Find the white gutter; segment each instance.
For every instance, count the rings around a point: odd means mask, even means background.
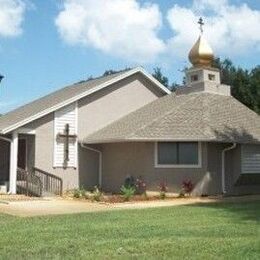
[[[93,148],[86,145],[81,142],[80,144],[82,148],[84,148],[91,151],[95,152],[99,154],[99,171],[98,182],[100,187],[102,187],[102,152],[99,150]]]
[[[6,141],[10,143],[12,142],[12,139],[7,138],[2,136],[0,136],[0,140]]]
[[[225,156],[226,152],[232,150],[236,148],[237,144],[235,143],[233,143],[232,146],[225,148],[222,150],[222,193],[225,194],[226,194],[226,190],[225,175]]]

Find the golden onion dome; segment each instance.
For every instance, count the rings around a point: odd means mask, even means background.
[[[203,35],[200,35],[198,39],[192,48],[189,53],[189,59],[191,63],[192,63],[194,67],[209,66],[211,66],[213,61],[214,57],[213,51],[207,42],[204,38]]]

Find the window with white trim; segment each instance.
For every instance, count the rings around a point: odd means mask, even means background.
[[[55,110],[54,127],[54,160],[53,167],[70,167],[77,168],[78,153],[77,138],[68,138],[66,141],[66,138],[59,138],[59,135],[66,134],[66,125],[69,130],[68,131],[70,136],[77,135],[77,102],[67,106],[56,111]],[[68,159],[65,163],[66,151],[66,143],[68,140],[67,151]]]
[[[155,148],[155,163],[157,167],[200,167],[201,162],[200,161],[200,144],[197,142],[157,142]]]
[[[242,174],[247,174],[256,173],[260,174],[260,145],[242,145],[241,154],[241,166]]]

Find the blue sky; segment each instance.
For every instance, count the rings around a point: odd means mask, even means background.
[[[96,76],[101,74],[107,69],[119,69],[141,65],[151,72],[154,67],[162,67],[164,73],[173,81],[179,82],[182,78],[181,69],[189,64],[187,60],[188,51],[198,34],[196,20],[200,15],[206,18],[205,34],[217,55],[223,58],[229,57],[238,65],[249,68],[259,64],[260,48],[260,0],[236,1],[221,0],[217,1],[210,0],[162,1],[150,0],[101,0],[97,1],[91,0],[0,0],[0,74],[6,76],[0,86],[0,113],[4,113],[20,105],[67,85],[87,78],[91,75]]]

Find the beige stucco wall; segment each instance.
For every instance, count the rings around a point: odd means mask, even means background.
[[[206,143],[202,143],[202,167],[193,169],[189,168],[184,169],[176,168],[154,168],[154,143],[120,143],[118,144],[105,144],[102,146],[103,156],[103,188],[108,191],[118,192],[127,175],[131,175],[136,178],[140,176],[144,179],[147,184],[148,190],[158,190],[158,184],[162,181],[166,181],[171,192],[179,192],[183,180],[191,179],[195,186],[193,195],[213,195],[222,193],[221,178],[221,153],[224,148],[230,146],[230,144]],[[260,185],[249,185],[239,186],[235,185],[241,173],[241,148],[239,144],[235,150],[227,152],[226,157],[226,187],[228,194],[241,194],[260,193]]]
[[[236,149],[235,149],[231,152],[227,154],[226,163],[227,161],[226,170],[226,175],[227,189],[228,193],[233,195],[250,194],[259,194],[260,192],[260,173],[250,174],[243,174],[241,170],[241,145],[237,145]]]
[[[150,82],[149,82],[138,74],[132,76],[113,85],[104,90],[98,92],[82,99],[78,101],[78,136],[80,140],[90,133],[103,127],[108,124],[156,99],[164,94],[160,91],[152,87]],[[83,186],[90,188],[97,184],[98,164],[98,157],[96,153],[85,150],[79,147],[79,156],[78,160],[79,166],[76,168],[53,168],[54,127],[54,112],[29,124],[23,127],[35,130],[35,166],[43,170],[59,176],[63,179],[63,186],[65,190]]]
[[[260,193],[260,185],[259,178],[258,174],[249,174],[250,180],[248,183],[244,184],[243,178],[248,178],[248,176],[244,174],[241,174],[241,145],[238,144],[235,149],[226,152],[225,161],[225,178],[226,188],[227,194],[232,195],[249,194]],[[222,150],[226,147],[230,147],[232,144],[228,144],[208,143],[208,168],[212,175],[216,176],[216,190],[222,191],[221,188],[221,154]]]
[[[151,83],[139,74],[136,74],[115,84],[111,87],[104,90],[100,91],[94,95],[89,96],[79,101],[78,106],[79,120],[78,124],[79,130],[79,139],[83,138],[89,134],[130,113],[149,103],[163,95],[164,94],[155,87],[151,85]]]
[[[35,166],[43,170],[56,175],[63,179],[63,185],[65,189],[78,186],[78,170],[74,168],[62,169],[64,168],[53,168],[53,161],[54,139],[54,113],[52,113],[40,119],[35,121],[26,127],[30,128],[35,130],[35,163],[34,161]]]
[[[99,154],[95,152],[79,147],[79,183],[80,187],[83,187],[88,190],[92,190],[94,186],[98,185],[99,183],[98,177],[99,171]]]
[[[194,194],[201,194],[206,193],[208,189],[213,189],[213,184],[209,184],[210,175],[207,171],[207,144],[203,143],[201,147],[202,159],[202,164],[201,168],[156,168],[154,165],[154,143],[120,143],[116,144],[105,144],[102,146],[103,154],[103,188],[108,191],[118,192],[126,177],[126,176],[131,175],[136,178],[141,176],[143,180],[147,183],[148,190],[158,190],[159,182],[166,181],[170,192],[179,192],[182,182],[185,180],[191,179],[196,186],[194,190]]]

